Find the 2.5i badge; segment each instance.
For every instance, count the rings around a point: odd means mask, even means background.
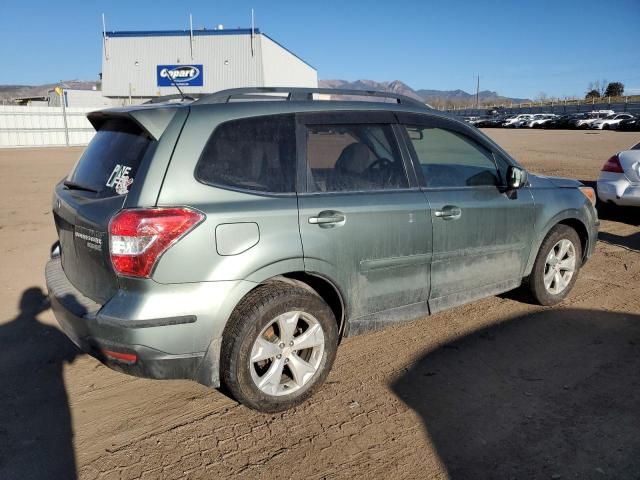
[[[128,193],[130,185],[133,183],[133,179],[128,176],[131,170],[131,167],[117,164],[108,179],[106,186],[114,188],[117,194],[123,195]]]

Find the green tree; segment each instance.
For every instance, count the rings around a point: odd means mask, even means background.
[[[610,96],[615,97],[622,96],[624,93],[624,85],[620,82],[610,82],[607,86],[604,95],[606,96]]]
[[[601,96],[598,90],[594,89],[593,89],[589,91],[588,91],[585,97],[587,99],[596,98],[600,98]]]

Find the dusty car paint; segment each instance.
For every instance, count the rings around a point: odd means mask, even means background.
[[[597,215],[592,205],[577,188],[580,182],[529,175],[529,184],[513,192],[493,187],[433,190],[420,186],[415,173],[409,173],[409,188],[395,191],[319,194],[307,192],[299,174],[296,194],[267,194],[205,185],[193,175],[206,142],[220,124],[234,119],[292,112],[300,117],[316,113],[379,112],[425,116],[452,125],[486,145],[507,165],[519,165],[505,151],[478,131],[443,114],[408,105],[329,101],[325,102],[252,102],[172,107],[171,114],[151,115],[153,106],[118,109],[117,115],[130,115],[139,123],[149,122],[159,140],[154,155],[141,166],[126,198],[116,197],[101,217],[93,211],[84,227],[103,230],[109,216],[122,207],[189,206],[206,215],[205,220],[161,256],[150,279],[117,278],[112,272],[99,272],[88,287],[85,279],[73,275],[73,261],[63,268],[71,284],[69,292],[98,305],[94,317],[83,320],[82,333],[101,340],[155,351],[155,357],[196,364],[185,376],[218,387],[218,358],[225,325],[238,302],[257,285],[278,278],[296,282],[315,278],[334,294],[343,317],[338,319],[345,335],[353,335],[383,327],[394,322],[408,320],[517,287],[530,272],[539,247],[547,232],[560,221],[576,225],[584,241],[584,261],[592,254],[597,234]],[[85,200],[70,207],[68,193],[57,186],[53,210],[73,226]],[[221,225],[253,225],[249,240],[236,249],[232,238],[216,239]],[[327,229],[308,220],[324,211],[344,213],[345,224]],[[463,210],[461,219],[447,222],[433,213],[452,202]],[[411,162],[409,149],[398,139],[405,162]],[[194,317],[196,321],[161,322],[165,319]],[[71,235],[61,227],[59,235]],[[80,311],[73,322],[85,315]]]

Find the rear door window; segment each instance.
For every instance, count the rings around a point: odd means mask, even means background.
[[[102,125],[81,156],[66,182],[68,186],[96,192],[100,197],[106,197],[126,194],[135,180],[138,169],[145,155],[152,155],[158,143],[136,125],[131,122],[119,120],[111,120]]]
[[[203,183],[212,185],[266,193],[295,193],[296,163],[295,119],[293,115],[273,115],[229,121],[216,128],[206,146],[196,167],[195,177]]]

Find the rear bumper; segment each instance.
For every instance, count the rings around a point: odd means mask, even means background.
[[[609,203],[613,203],[620,206],[640,206],[640,185],[636,184],[632,184],[626,176],[622,174],[604,172],[597,182],[597,195],[602,202]]]
[[[152,341],[157,332],[151,334],[153,330],[170,328],[175,328],[175,318],[153,320],[157,323],[134,322],[110,318],[101,319],[99,313],[103,307],[83,295],[68,281],[62,268],[60,257],[53,257],[47,264],[45,272],[51,307],[57,320],[65,334],[82,350],[115,370],[135,376],[157,379],[191,379],[213,387],[218,387],[218,351],[213,351],[220,342],[212,342],[211,351],[179,354],[171,354],[153,347],[151,343],[145,344],[145,335]],[[171,336],[171,330],[164,333]]]

